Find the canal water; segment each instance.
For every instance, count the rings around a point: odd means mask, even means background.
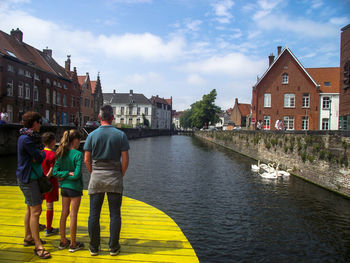
[[[181,228],[195,250],[201,262],[350,262],[350,200],[337,195],[292,176],[286,179],[270,180],[263,179],[250,171],[252,160],[215,145],[187,136],[173,136],[147,138],[130,141],[130,165],[125,178],[125,195],[143,201],[160,209],[169,215]],[[0,157],[0,185],[15,185],[16,181],[14,173],[16,162],[16,156]],[[85,186],[89,180],[85,172]]]

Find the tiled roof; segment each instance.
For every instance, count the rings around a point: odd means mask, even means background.
[[[78,77],[78,81],[80,85],[83,85],[85,81],[86,77],[87,76],[76,76]]]
[[[249,104],[244,104],[240,103],[238,105],[239,111],[240,111],[242,116],[246,116],[250,114],[251,109],[251,105]]]
[[[151,104],[151,103],[143,94],[131,93],[114,93],[112,99],[111,98],[111,103],[122,104],[132,104],[130,103],[139,104]],[[105,96],[104,93],[103,96]]]
[[[154,103],[159,103],[167,105],[172,105],[170,104],[169,104],[167,100],[163,98],[161,98],[157,96],[152,96],[151,98],[151,102]]]
[[[170,106],[172,106],[172,98],[168,99],[165,99]]]
[[[18,40],[14,37],[0,30],[0,53],[5,56],[9,57],[14,60],[23,62],[29,65],[33,65],[34,67],[47,72],[54,74],[58,76],[66,79],[70,79],[70,76],[66,73],[65,69],[58,64],[52,57],[46,55],[41,51],[25,43]]]
[[[93,95],[94,94],[97,82],[98,81],[90,81],[91,85],[91,89]]]
[[[102,94],[103,96],[104,103],[110,104],[113,98],[113,95],[116,93],[104,93]]]
[[[319,86],[320,84],[320,92],[323,93],[339,93],[340,91],[340,68],[338,67],[328,67],[324,68],[306,68],[306,70],[312,77]],[[327,82],[329,82],[330,86],[326,85],[325,86],[325,82],[328,84]]]

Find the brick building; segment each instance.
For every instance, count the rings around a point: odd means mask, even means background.
[[[340,59],[340,104],[339,108],[340,114],[340,130],[350,130],[350,24],[341,29],[341,36]]]
[[[103,105],[103,96],[101,83],[99,73],[96,81],[91,81],[91,89],[94,100],[94,114],[93,118],[94,120],[98,120],[98,117],[100,109]]]
[[[331,129],[330,125],[337,122],[336,110],[338,106],[336,98],[330,105],[331,97],[339,96],[339,86],[335,76],[339,69],[337,68],[327,68],[305,69],[288,47],[283,49],[279,46],[277,49],[277,58],[275,59],[273,53],[269,57],[269,66],[267,70],[253,87],[252,94],[252,119],[264,121],[264,129],[275,130],[274,125],[277,120],[283,120],[284,128],[288,130],[317,130],[321,128]],[[320,124],[320,106],[331,112],[331,105],[334,107],[333,114],[329,113],[329,123],[324,125]],[[324,94],[324,104],[320,100]],[[323,72],[328,75],[319,74]]]
[[[85,125],[87,121],[92,121],[98,119],[94,119],[94,97],[92,93],[91,83],[88,71],[85,76],[78,76],[78,80],[80,85],[81,91],[81,105],[82,125]]]
[[[235,99],[235,104],[232,111],[230,116],[230,120],[234,123],[235,126],[238,126],[244,128],[249,127],[249,119],[251,112],[251,105],[249,104],[238,103],[238,98]]]
[[[31,110],[37,111],[43,116],[54,123],[66,125],[74,118],[79,111],[79,105],[71,105],[70,97],[80,98],[80,92],[76,82],[74,82],[74,72],[68,71],[57,63],[52,56],[52,50],[47,48],[41,51],[23,42],[23,32],[17,28],[16,30],[12,30],[9,35],[0,30],[0,110],[7,111],[9,118],[9,122],[17,123],[21,121],[21,117],[24,112]],[[70,58],[66,62],[70,64]]]

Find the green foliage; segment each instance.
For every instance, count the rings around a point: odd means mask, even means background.
[[[325,160],[326,156],[326,151],[324,150],[320,150],[318,154],[320,160]]]
[[[122,123],[121,128],[133,128],[133,126],[129,124],[123,124]]]
[[[297,147],[299,153],[302,149],[303,147],[303,146],[301,142],[299,141],[298,140]]]
[[[278,139],[274,138],[272,138],[270,142],[271,142],[272,146],[274,146],[275,147],[278,143]]]
[[[287,153],[288,151],[288,146],[286,144],[284,147],[284,152]]]
[[[265,146],[268,150],[271,148],[271,144],[270,143],[266,143]]]
[[[307,155],[307,158],[310,163],[313,163],[314,161],[314,157],[311,155]]]
[[[209,126],[209,123],[213,125],[219,121],[218,113],[222,112],[220,108],[214,104],[217,94],[214,88],[209,94],[203,95],[202,100],[196,102],[191,105],[191,109],[185,111],[180,119],[180,123],[182,127],[187,128],[191,128],[195,127],[197,128],[201,128],[205,126]]]
[[[305,151],[301,153],[301,157],[303,162],[305,162],[307,157],[307,153]]]
[[[343,146],[344,150],[347,150],[348,146],[347,142],[346,141],[342,141],[342,148]]]
[[[290,152],[292,153],[294,150],[294,142],[291,141],[289,147]]]
[[[144,126],[149,127],[150,125],[149,121],[145,116],[145,114],[142,114],[143,121],[143,125],[146,125]]]
[[[341,158],[340,162],[343,166],[348,167],[349,163],[348,162],[347,156],[343,156],[345,157]]]
[[[313,152],[315,153],[319,152],[320,148],[320,145],[316,143],[316,144],[313,145]]]

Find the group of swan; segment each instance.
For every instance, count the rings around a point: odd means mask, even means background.
[[[274,169],[274,164],[268,163],[270,164],[260,164],[260,159],[258,162],[258,165],[253,164],[252,166],[251,164],[251,169],[253,172],[257,172],[262,178],[269,179],[276,179],[279,177],[286,177],[290,175],[291,174],[287,171],[279,170],[279,163]],[[260,173],[260,170],[263,170],[263,173]]]

